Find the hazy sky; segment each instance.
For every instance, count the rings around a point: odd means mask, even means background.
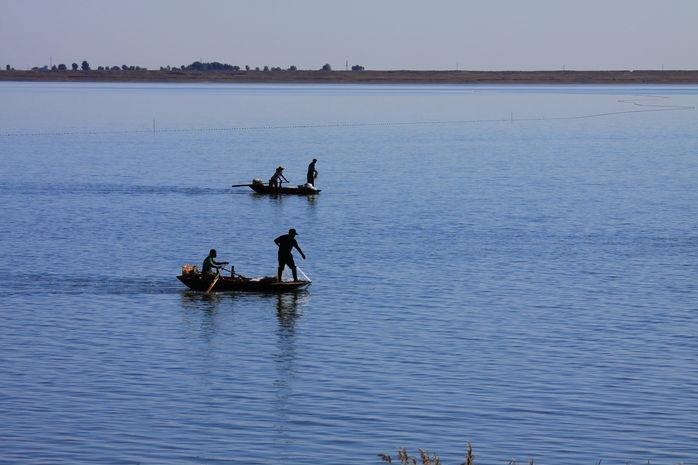
[[[183,65],[196,60],[217,61],[240,65],[318,68],[327,62],[335,69],[343,69],[346,61],[373,69],[562,69],[636,69],[698,69],[698,0],[343,0],[0,0],[0,65],[10,64],[17,68],[46,65],[52,57],[53,64],[87,61],[93,66],[130,64],[154,68],[164,65]]]

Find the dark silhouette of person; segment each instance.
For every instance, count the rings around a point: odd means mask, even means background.
[[[316,177],[318,176],[318,173],[316,169],[315,170],[315,165],[317,161],[317,159],[313,159],[311,163],[309,164],[307,172],[307,183],[313,185],[314,187]]]
[[[202,274],[217,274],[223,266],[224,266],[230,263],[226,261],[218,262],[215,259],[217,255],[217,251],[215,249],[211,249],[208,256],[206,258],[203,263],[202,270]]]
[[[292,249],[295,247],[301,255],[304,260],[307,258],[299,246],[295,238],[297,234],[296,229],[290,228],[287,234],[277,237],[274,241],[278,247],[278,265],[277,280],[281,283],[283,269],[287,264],[292,271],[294,281],[298,281],[296,267],[292,253]]]
[[[284,166],[278,166],[275,171],[274,175],[270,178],[269,183],[269,187],[281,187],[282,180],[287,183],[289,182],[283,175]]]

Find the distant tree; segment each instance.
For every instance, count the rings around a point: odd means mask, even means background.
[[[79,67],[77,63],[72,63],[72,65],[71,66],[73,71],[77,71]]]
[[[297,67],[295,65],[291,65],[288,69],[290,71],[297,71]]]
[[[271,71],[282,71],[282,68],[280,67],[273,67],[272,66]]]
[[[353,65],[351,68],[352,71],[363,71],[366,69],[362,66],[358,65]]]
[[[129,69],[129,66],[124,64],[121,66],[121,70],[126,71],[130,70]]]
[[[255,67],[254,71],[255,70],[256,71],[260,71],[260,68],[259,67]]]
[[[67,66],[66,65],[61,63],[61,64],[58,65],[58,69],[59,71],[63,71],[67,70]]]
[[[239,71],[241,66],[226,64],[228,63],[221,63],[216,61],[212,62],[204,62],[196,61],[185,67],[183,65],[182,69],[185,69],[195,71]]]
[[[330,65],[326,63],[326,64],[323,65],[321,69],[323,71],[330,71],[332,70]]]
[[[51,68],[52,71],[57,71],[57,66],[55,65],[54,64]]]
[[[264,72],[268,72],[269,71],[269,67],[265,65],[263,69]]]
[[[99,71],[103,71],[104,70],[104,66],[98,66],[97,70]]]
[[[5,69],[7,70],[5,71],[9,71],[11,70],[11,66],[8,64],[7,64]]]
[[[250,71],[250,67],[249,65],[245,65],[245,69],[246,71]]]
[[[90,70],[90,66],[88,62],[87,61],[83,61],[81,65],[81,69],[84,71],[86,71]]]
[[[118,71],[122,69],[118,66],[112,66],[111,69],[111,71]]]

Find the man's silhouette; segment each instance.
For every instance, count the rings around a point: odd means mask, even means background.
[[[306,257],[295,239],[297,234],[295,229],[291,228],[287,234],[277,237],[274,241],[279,248],[278,251],[278,265],[277,280],[281,283],[282,271],[287,264],[292,271],[294,281],[298,281],[296,267],[292,253],[292,249],[295,247],[301,255],[304,260]]]

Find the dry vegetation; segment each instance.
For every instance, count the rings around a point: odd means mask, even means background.
[[[435,454],[431,454],[427,451],[423,449],[418,449],[419,457],[413,456],[409,454],[406,448],[399,448],[397,455],[397,459],[401,465],[442,465],[441,459]],[[473,451],[471,443],[468,441],[465,460],[462,465],[475,465]],[[394,460],[390,455],[382,453],[378,455],[382,461],[387,463],[392,464]],[[532,459],[529,465],[533,465]]]
[[[406,448],[399,448],[395,458],[388,454],[382,453],[378,454],[382,462],[392,464],[393,462],[403,465],[443,465],[439,456],[422,449],[418,449],[418,456],[414,455],[410,455]],[[471,443],[468,442],[464,461],[457,465],[475,465],[475,458]],[[506,465],[519,465],[519,462],[515,460],[509,460]],[[529,465],[535,465],[532,458],[526,463]],[[595,465],[601,465],[602,460],[599,460]],[[650,465],[649,459],[646,465]],[[625,465],[630,465],[628,461]],[[679,465],[683,465],[681,462]]]

